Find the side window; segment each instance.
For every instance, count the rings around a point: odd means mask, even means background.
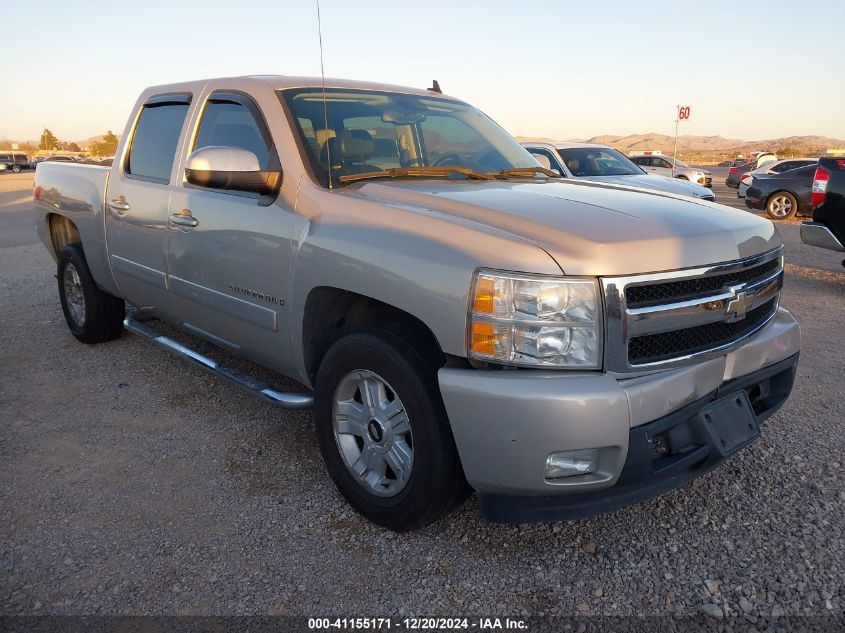
[[[650,166],[650,158],[642,156],[636,156],[629,159],[637,165],[641,166]]]
[[[143,108],[135,130],[125,166],[125,173],[138,178],[168,184],[182,126],[189,107],[189,100],[185,96],[179,101],[170,101],[163,97],[158,97],[150,100]]]
[[[11,157],[8,155],[4,154],[0,154],[0,161],[10,161]]]
[[[528,150],[532,155],[537,156],[542,156],[549,160],[548,161],[550,165],[550,169],[555,169],[560,171],[560,167],[557,161],[553,155],[546,150],[539,148],[529,148]],[[565,172],[560,174],[563,176],[566,176]],[[543,164],[543,161],[540,162]]]
[[[272,145],[267,134],[247,107],[241,103],[221,99],[217,100],[212,96],[203,113],[200,125],[192,151],[209,146],[237,147],[249,151],[256,155],[261,170],[266,172],[269,168]]]

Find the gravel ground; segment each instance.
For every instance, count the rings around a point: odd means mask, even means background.
[[[783,224],[788,265],[783,302],[802,323],[802,358],[793,397],[763,427],[763,438],[717,470],[682,489],[608,515],[568,523],[503,526],[482,522],[472,498],[443,522],[413,534],[396,535],[369,524],[350,510],[332,485],[319,459],[310,412],[279,412],[130,335],[99,347],[78,344],[65,327],[56,294],[52,261],[38,243],[0,249],[0,614],[400,615],[405,614],[555,615],[704,614],[715,618],[727,615],[813,615],[841,621],[845,607],[845,551],[843,547],[845,410],[843,398],[842,317],[845,312],[845,275],[835,254],[802,246],[794,224]]]

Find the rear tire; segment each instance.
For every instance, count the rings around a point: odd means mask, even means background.
[[[374,329],[345,336],[331,347],[321,362],[316,382],[315,418],[317,438],[327,471],[339,490],[354,509],[373,522],[398,532],[416,529],[437,521],[465,498],[468,490],[437,381],[437,367],[393,331]]]
[[[12,172],[15,173],[20,173],[21,169],[20,166],[16,165],[15,164],[12,168]]]
[[[91,274],[81,246],[79,243],[66,245],[59,254],[57,270],[58,288],[62,309],[68,326],[71,332],[79,341],[90,344],[112,340],[122,335],[125,312],[125,302],[101,290],[96,284]]]
[[[780,220],[792,218],[797,214],[798,208],[798,204],[794,195],[785,191],[780,191],[771,195],[767,201],[766,206],[767,213],[771,218]]]

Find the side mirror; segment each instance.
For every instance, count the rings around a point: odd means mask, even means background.
[[[543,167],[550,170],[552,169],[551,161],[546,155],[540,154],[536,154],[532,153],[533,158]]]
[[[252,192],[264,195],[272,194],[277,190],[281,180],[281,171],[261,171],[257,156],[252,152],[241,148],[216,146],[208,146],[194,151],[188,158],[185,170],[186,180],[190,183],[199,186],[219,189]]]

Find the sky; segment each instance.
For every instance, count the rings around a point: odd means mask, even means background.
[[[514,135],[573,139],[605,134],[656,133],[673,134],[676,104],[691,105],[691,119],[681,124],[680,133],[752,140],[811,134],[845,139],[845,0],[673,0],[447,1],[320,0],[326,76],[426,87],[437,77],[444,92],[477,106]],[[46,126],[61,140],[81,140],[112,130],[119,134],[139,92],[149,85],[210,77],[253,74],[320,75],[316,0],[139,0],[8,2],[2,13],[5,58],[0,68],[0,139],[37,139]]]

